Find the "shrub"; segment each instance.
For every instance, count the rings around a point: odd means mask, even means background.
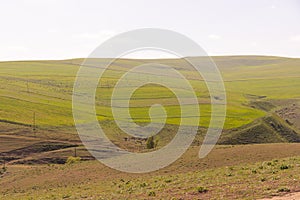
[[[290,192],[290,189],[283,187],[285,188],[280,188],[279,187],[278,192]]]
[[[267,181],[266,180],[265,176],[264,178],[261,178],[261,182]]]
[[[0,175],[4,174],[7,170],[7,168],[3,166],[0,170]]]
[[[201,186],[197,187],[198,194],[199,193],[205,193],[209,191],[205,188]]]
[[[148,138],[146,142],[147,149],[153,149],[155,146],[154,137],[152,136]]]
[[[2,169],[3,172],[6,172],[7,171],[7,167],[3,166]]]
[[[146,183],[142,183],[141,182],[140,187],[146,187],[148,185]]]
[[[156,193],[154,191],[150,191],[148,194],[148,196],[156,196]]]
[[[66,162],[66,164],[71,164],[79,162],[81,159],[80,157],[75,157],[72,156],[68,157],[68,158]]]
[[[281,170],[289,169],[290,167],[288,165],[282,164],[280,167]]]
[[[230,177],[234,175],[230,172],[225,175],[229,177]]]

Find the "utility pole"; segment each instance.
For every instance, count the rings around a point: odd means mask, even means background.
[[[36,115],[34,111],[33,113],[33,129],[34,137],[36,137]]]
[[[29,82],[27,78],[27,93],[29,93]]]

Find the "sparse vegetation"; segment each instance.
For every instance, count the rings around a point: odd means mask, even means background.
[[[196,157],[198,152],[196,148],[193,155],[190,151],[184,158],[182,158],[164,170],[164,174],[160,171],[137,176],[124,173],[117,173],[113,170],[103,166],[96,161],[84,162],[80,162],[72,167],[68,167],[63,165],[50,165],[34,166],[20,170],[20,166],[10,166],[10,171],[15,173],[10,173],[1,179],[7,184],[0,189],[1,192],[14,185],[13,180],[18,179],[21,184],[26,183],[19,189],[25,191],[21,193],[15,192],[8,190],[5,197],[11,199],[33,198],[37,195],[42,199],[54,198],[61,199],[65,196],[72,194],[71,198],[79,195],[86,198],[101,197],[108,199],[113,195],[116,199],[121,199],[126,195],[132,199],[146,199],[152,197],[160,199],[182,198],[193,199],[198,198],[200,194],[202,199],[217,199],[221,196],[225,199],[245,199],[250,195],[256,199],[280,193],[288,192],[285,188],[289,188],[290,192],[297,190],[297,185],[300,186],[300,178],[299,167],[294,167],[299,164],[300,158],[298,157],[279,159],[280,153],[290,153],[277,151],[283,148],[291,152],[297,150],[297,144],[274,144],[272,145],[253,145],[233,146],[230,148],[217,147],[207,159],[201,160],[203,165],[190,165],[200,162]],[[42,180],[47,178],[50,182],[35,184],[36,179]],[[276,160],[265,161],[267,157],[271,155],[276,156]],[[277,146],[277,150],[267,150],[269,146]],[[270,154],[267,155],[258,154],[263,149]],[[290,168],[283,170],[279,170],[284,164]],[[261,161],[254,164],[250,164],[259,157]],[[229,172],[235,175],[230,177],[226,176]],[[69,181],[73,184],[64,184]],[[235,192],[226,192],[230,189]],[[274,155],[270,152],[278,152]],[[293,186],[293,188],[285,187],[287,186]],[[242,151],[247,150],[248,154]],[[53,176],[57,178],[48,178]],[[173,191],[169,193],[165,191]]]
[[[152,196],[152,197],[156,196],[156,193],[154,191],[150,191],[148,194],[148,196]]]
[[[289,169],[291,167],[285,164],[282,164],[280,167],[281,170]]]
[[[204,187],[200,186],[198,187],[197,188],[197,192],[200,193],[204,193],[209,192],[207,191],[209,190]]]
[[[289,189],[285,187],[281,188],[280,188],[276,191],[281,192],[290,192],[290,189]]]
[[[264,176],[262,179],[261,177],[261,182],[263,182],[267,180]]]
[[[67,164],[72,164],[80,162],[81,158],[79,157],[75,157],[71,156],[67,158],[66,163]]]
[[[4,174],[7,170],[7,167],[3,166],[0,170],[0,175]]]
[[[147,149],[153,149],[155,146],[154,137],[152,136],[148,138],[146,142]]]

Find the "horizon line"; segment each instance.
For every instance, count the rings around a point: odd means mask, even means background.
[[[91,59],[114,59],[133,60],[172,60],[188,58],[195,57],[272,57],[277,58],[296,59],[300,59],[300,57],[285,56],[269,55],[248,54],[227,54],[225,55],[216,55],[198,56],[194,56],[176,57],[177,58],[171,57],[167,57],[147,58],[138,58],[140,57],[134,58],[128,57],[112,58],[106,57],[108,58],[98,58],[96,57]],[[53,59],[28,59],[4,60],[0,60],[1,64],[3,62],[24,62],[43,61],[58,61],[71,60],[84,59],[88,59],[84,57],[73,57],[75,58],[71,58]]]

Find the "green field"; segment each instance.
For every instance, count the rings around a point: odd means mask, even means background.
[[[30,125],[33,123],[33,114],[35,111],[36,117],[36,125],[41,128],[54,127],[69,127],[74,125],[71,105],[72,91],[75,77],[82,59],[73,59],[75,60],[52,61],[0,62],[0,120],[3,120]],[[285,99],[299,99],[300,77],[300,59],[274,57],[252,56],[248,57],[244,56],[234,56],[232,57],[213,57],[219,68],[223,76],[225,83],[228,101],[225,128],[227,129],[241,126],[250,123],[255,119],[265,115],[264,111],[248,106],[249,100],[246,95],[259,96],[265,96],[264,100]],[[180,114],[178,104],[175,97],[169,90],[159,86],[146,86],[137,90],[134,95],[131,105],[130,111],[136,122],[149,122],[148,108],[151,103],[158,102],[163,98],[168,115],[167,123],[172,124],[178,124]],[[99,120],[113,120],[112,114],[109,105],[109,99],[112,92],[112,88],[118,77],[134,63],[142,63],[147,61],[141,60],[118,60],[113,65],[111,70],[106,72],[99,85],[96,97],[97,106],[96,107]],[[197,81],[191,81],[200,102],[201,117],[200,125],[207,128],[210,117],[210,107],[207,89],[202,80]],[[155,61],[172,66],[180,70],[180,72],[188,77],[193,78],[193,72],[186,69],[182,63],[182,60],[157,60]]]

